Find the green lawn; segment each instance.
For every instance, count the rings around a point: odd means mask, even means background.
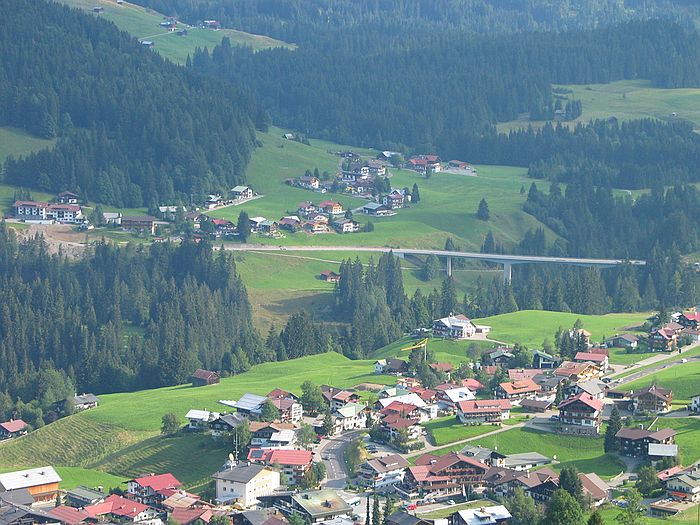
[[[493,425],[473,425],[467,426],[459,422],[454,415],[435,419],[423,425],[431,438],[432,443],[437,446],[447,445],[455,442],[484,434],[498,429],[498,427]]]
[[[7,127],[0,127],[0,164],[4,163],[5,159],[10,155],[15,157],[24,156],[32,152],[43,149],[52,147],[55,143],[55,139],[44,139],[34,136],[19,128]]]
[[[75,467],[57,467],[56,470],[62,479],[61,488],[65,490],[74,488],[81,485],[94,488],[100,486],[106,491],[112,488],[126,488],[127,477],[114,476],[105,472]]]
[[[679,446],[682,465],[691,465],[700,459],[700,428],[700,419],[694,418],[684,418],[662,417],[658,421],[654,426],[654,428],[670,427],[677,431],[676,442]]]
[[[180,36],[163,29],[159,25],[164,19],[164,14],[133,4],[126,2],[120,5],[112,0],[58,0],[65,4],[91,12],[93,7],[100,6],[105,10],[97,16],[112,22],[120,29],[139,39],[147,39],[154,42],[154,49],[163,56],[179,64],[184,64],[188,55],[193,55],[196,48],[208,47],[210,50],[220,43],[224,37],[228,37],[233,45],[247,46],[256,50],[282,46],[293,47],[285,43],[266,36],[252,34],[230,29],[224,29],[216,31],[197,28],[188,28],[187,36]],[[187,27],[183,24],[179,24],[178,29]]]
[[[7,214],[12,212],[12,206],[15,200],[14,196],[17,188],[11,186],[0,184],[0,218]],[[31,190],[31,195],[33,199],[47,201],[53,198],[54,196],[50,194]],[[20,230],[21,228],[26,225],[18,225]]]
[[[516,428],[501,433],[476,440],[469,444],[495,449],[505,454],[520,453],[535,451],[560,462],[552,466],[556,471],[568,465],[576,465],[581,472],[594,472],[605,478],[609,478],[619,474],[625,467],[616,456],[603,454],[603,438],[597,439],[540,432],[525,428]],[[448,447],[435,452],[441,454],[461,449],[464,445],[457,445],[453,447]]]
[[[640,350],[628,352],[627,349],[617,348],[611,348],[609,351],[609,359],[612,364],[616,364],[627,365],[634,364],[642,360],[655,355],[658,355],[658,352],[651,352],[644,350]]]
[[[574,91],[566,96],[570,99],[578,99],[582,101],[583,115],[569,124],[574,125],[579,122],[585,123],[592,119],[600,118],[604,119],[613,116],[621,120],[641,119],[650,117],[665,120],[684,119],[693,123],[695,127],[700,127],[700,89],[691,88],[675,89],[652,88],[649,81],[643,80],[616,81],[608,84],[570,85],[560,86]],[[523,119],[499,124],[499,130],[504,131],[528,126],[541,127],[545,121],[531,121]]]
[[[667,519],[651,517],[647,516],[643,517],[639,525],[695,525],[698,523],[697,518],[697,511],[694,509],[691,510]],[[613,524],[617,523],[616,518],[620,513],[620,509],[612,505],[607,505],[601,508],[601,514],[606,524]]]
[[[489,341],[455,341],[439,339],[430,339],[428,343],[428,349],[434,353],[436,362],[449,362],[455,365],[472,360],[467,354],[467,350],[470,344],[475,343],[479,348],[481,352],[494,347],[496,343]],[[396,357],[404,359],[408,358],[410,351],[401,349],[416,344],[417,340],[406,336],[374,352],[373,357],[379,359],[392,357]],[[476,359],[480,358],[477,354]]]
[[[605,338],[619,332],[632,331],[634,327],[641,325],[650,314],[646,313],[595,315],[585,315],[570,313],[531,310],[498,315],[474,321],[480,324],[491,326],[490,338],[512,344],[519,343],[535,348],[540,346],[545,338],[553,343],[555,333],[559,327],[566,329],[571,328],[577,319],[581,320],[583,328],[592,333],[592,341],[599,342]]]
[[[642,388],[653,383],[665,388],[669,388],[673,390],[674,402],[680,402],[689,403],[692,396],[700,393],[700,362],[690,361],[689,362],[676,365],[664,370],[659,371],[652,375],[632,382],[624,385],[625,389],[637,389]],[[677,355],[673,357],[677,360]]]
[[[480,499],[445,507],[435,511],[425,513],[421,513],[419,508],[416,510],[416,514],[425,519],[435,520],[449,517],[454,513],[463,510],[473,509],[488,506],[496,505],[497,503],[488,499]]]

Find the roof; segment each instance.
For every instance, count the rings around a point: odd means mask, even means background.
[[[349,418],[356,417],[364,411],[366,407],[364,405],[357,403],[349,403],[335,411],[335,412],[345,418]]]
[[[597,396],[605,391],[605,384],[600,382],[596,380],[589,380],[577,384],[576,387],[582,391],[587,393],[593,396]]]
[[[372,459],[366,461],[366,464],[378,473],[384,473],[400,469],[408,468],[409,464],[408,461],[403,457],[397,454],[392,454],[384,457]]]
[[[239,400],[235,402],[235,408],[241,410],[250,411],[254,412],[260,409],[263,404],[267,401],[267,397],[249,393],[245,393]]]
[[[450,467],[460,462],[463,462],[475,467],[480,468],[485,471],[489,468],[484,464],[472,458],[456,452],[452,452],[446,455],[441,456],[433,463],[429,464],[429,471],[434,474],[437,474]]]
[[[31,506],[35,501],[28,489],[25,488],[21,489],[17,489],[8,491],[0,492],[0,506],[3,502],[8,503],[15,505],[24,505]]]
[[[242,192],[247,190],[250,189],[249,186],[236,186],[230,191],[235,192]]]
[[[11,490],[25,488],[54,483],[59,483],[63,481],[51,465],[42,467],[11,472],[0,474],[0,486],[5,490]]]
[[[535,368],[533,369],[525,369],[521,368],[519,369],[510,369],[507,371],[509,379],[513,381],[528,379],[534,379],[535,376],[542,373],[542,369]]]
[[[650,438],[655,440],[662,441],[674,437],[677,433],[676,431],[670,428],[663,428],[650,434]]]
[[[296,396],[285,390],[278,388],[274,389],[268,393],[266,397],[271,399],[280,398],[296,398]]]
[[[537,452],[526,452],[524,453],[513,454],[507,455],[504,459],[504,466],[511,468],[524,467],[530,465],[542,465],[551,463],[552,459]]]
[[[99,401],[98,397],[91,393],[83,393],[85,394],[75,395],[74,398],[74,404],[78,405],[81,404],[87,404],[98,403]]]
[[[147,487],[157,491],[170,488],[177,488],[182,486],[182,483],[178,480],[170,473],[165,473],[161,474],[152,474],[131,480],[143,487]]]
[[[249,465],[246,464],[242,465],[238,465],[223,469],[215,473],[212,477],[215,479],[219,479],[241,483],[247,483],[253,479],[264,470],[269,470],[265,466],[258,464],[251,464]]]
[[[553,402],[548,400],[543,401],[526,399],[520,402],[520,406],[524,408],[529,408],[545,410],[552,406]]]
[[[458,407],[460,411],[466,414],[491,413],[497,411],[510,410],[512,407],[511,403],[506,399],[498,399],[494,400],[466,400],[458,403]]]
[[[272,442],[285,443],[290,444],[294,440],[295,434],[294,430],[288,429],[284,429],[275,432],[271,435],[269,440]]]
[[[690,312],[682,313],[681,315],[687,319],[690,320],[696,321],[700,321],[700,312],[695,311],[697,312]]]
[[[312,519],[326,516],[350,513],[353,508],[346,502],[333,490],[317,490],[304,492],[292,495],[292,499],[310,515]]]
[[[584,474],[579,472],[578,476],[582,483],[583,489],[596,501],[607,499],[608,495],[609,485],[605,482],[595,473]]]
[[[589,361],[597,363],[603,363],[607,358],[607,356],[603,354],[588,352],[579,352],[573,357],[577,361]]]
[[[475,398],[475,397],[472,391],[465,387],[460,387],[456,388],[448,389],[443,391],[443,395],[447,397],[451,402],[456,403],[460,401],[467,400],[471,400]]]
[[[62,505],[50,509],[46,512],[66,525],[76,525],[91,517],[89,513],[83,510],[67,506]]]
[[[429,365],[432,370],[439,372],[451,372],[454,368],[454,367],[451,363],[445,362],[435,362],[437,363],[432,363]]]
[[[190,409],[184,417],[189,420],[194,420],[207,422],[211,419],[219,419],[219,413],[215,412],[211,412],[207,410]]]
[[[470,390],[475,391],[483,389],[485,387],[479,381],[473,378],[466,378],[461,381],[462,386],[463,386],[470,389]]]
[[[67,496],[71,496],[85,500],[90,500],[88,501],[104,499],[108,495],[103,492],[82,485],[75,488],[65,491]]]
[[[134,222],[153,222],[157,221],[157,219],[151,216],[143,215],[145,216],[123,216],[122,219],[122,223],[126,221],[127,222],[131,221]]]
[[[631,395],[631,399],[637,398],[643,395],[650,394],[656,397],[665,401],[670,401],[672,398],[672,390],[668,389],[661,388],[654,384],[642,389],[634,391]]]
[[[294,450],[272,449],[265,450],[259,449],[251,449],[249,455],[249,459],[257,461],[261,461],[270,464],[277,463],[281,465],[292,465],[301,466],[310,464],[314,455],[311,451],[303,450]],[[260,451],[256,454],[251,454],[255,451]]]
[[[586,371],[592,365],[588,362],[579,362],[565,361],[560,364],[560,366],[554,370],[554,375],[565,376],[579,375]]]
[[[665,481],[671,477],[676,475],[683,471],[683,466],[675,466],[661,471],[657,472],[657,478],[661,481]]]
[[[84,508],[85,512],[92,518],[106,514],[113,514],[117,516],[134,518],[150,508],[146,505],[123,497],[115,494],[113,494],[106,498],[104,502],[89,506]]]
[[[509,520],[512,516],[506,507],[502,505],[494,505],[496,506],[482,507],[475,509],[470,509],[458,511],[458,513],[462,521],[467,525],[489,525],[496,524],[505,520]]]
[[[377,401],[383,408],[388,406],[395,401],[399,401],[406,404],[410,404],[415,406],[419,408],[423,408],[427,406],[426,402],[418,395],[412,392],[404,394],[386,398],[380,399]]]
[[[631,440],[635,441],[641,439],[647,438],[651,433],[651,432],[643,428],[635,428],[623,427],[616,433],[615,437],[617,438]]]
[[[392,514],[387,518],[387,522],[393,525],[420,525],[430,523],[418,517],[407,512],[401,511],[397,511]]]
[[[385,209],[389,209],[387,208],[383,204],[372,202],[368,202],[370,203],[366,203],[363,207],[365,209],[372,210]]]
[[[22,430],[28,426],[26,422],[21,419],[12,420],[2,423],[0,423],[0,427],[9,433],[13,433],[18,432]]]
[[[440,319],[434,320],[433,324],[437,323],[441,323],[447,327],[450,328],[454,327],[459,328],[463,328],[474,323],[467,317],[461,314],[454,316],[448,316]]]
[[[526,379],[520,380],[519,381],[509,382],[500,383],[500,388],[508,395],[515,395],[523,393],[535,392],[540,391],[540,386],[536,383],[530,378]]]
[[[593,398],[591,395],[585,392],[582,392],[578,394],[565,400],[558,405],[558,407],[560,410],[565,408],[575,403],[582,403],[589,407],[593,410],[598,411],[602,410],[603,404],[601,400]]]
[[[639,340],[637,336],[633,334],[625,333],[626,334],[617,335],[613,337],[610,338],[610,340],[618,339],[622,339],[631,342],[635,342]]]

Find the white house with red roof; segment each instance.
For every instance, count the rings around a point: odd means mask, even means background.
[[[151,474],[127,481],[127,494],[129,498],[137,501],[146,505],[158,505],[177,490],[182,487],[182,483],[169,473]]]
[[[594,398],[587,393],[582,392],[559,404],[560,418],[560,432],[568,434],[573,434],[591,436],[597,436],[600,430],[603,405],[602,401]]]
[[[464,424],[470,425],[488,423],[498,423],[505,419],[509,419],[512,406],[509,400],[505,399],[485,400],[475,400],[470,400],[460,401],[457,405],[456,410],[457,418]]]
[[[21,419],[12,419],[6,422],[0,423],[0,440],[5,439],[21,436],[26,434],[28,429],[28,424]]]
[[[313,452],[305,450],[266,449],[250,449],[248,456],[248,460],[252,462],[259,463],[279,469],[283,485],[296,485],[300,484],[305,474],[312,467]]]
[[[574,362],[583,363],[589,362],[593,363],[598,366],[601,371],[606,371],[609,367],[609,359],[607,355],[601,353],[587,352],[577,352],[574,357]]]

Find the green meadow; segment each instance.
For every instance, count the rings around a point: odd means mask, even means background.
[[[479,324],[491,326],[490,338],[512,344],[520,343],[533,348],[541,346],[544,339],[549,339],[553,343],[555,334],[559,327],[566,329],[571,328],[577,320],[581,321],[583,328],[592,333],[592,341],[600,342],[605,338],[621,332],[632,332],[643,323],[650,314],[646,313],[587,315],[570,313],[534,310],[526,310],[474,320]]]
[[[154,42],[154,49],[165,58],[169,59],[179,64],[184,64],[188,56],[193,55],[196,48],[208,47],[210,50],[221,42],[224,37],[228,37],[233,45],[238,45],[250,47],[255,50],[277,47],[293,47],[286,43],[266,36],[252,34],[230,29],[213,30],[198,28],[187,28],[187,36],[180,36],[159,26],[167,13],[159,13],[150,9],[126,2],[118,5],[115,0],[58,0],[65,4],[91,12],[94,7],[100,7],[104,9],[98,16],[112,22],[120,29],[127,32],[137,39],[146,39]],[[179,23],[178,29],[186,28],[185,24]]]
[[[655,383],[661,387],[673,389],[674,403],[689,403],[691,397],[700,393],[700,362],[692,360],[685,363],[681,363],[657,372],[650,376],[625,384],[625,389],[639,389]],[[673,358],[677,359],[677,355]]]
[[[21,156],[25,156],[32,152],[52,147],[55,143],[55,139],[43,139],[32,135],[22,129],[10,127],[0,127],[0,164],[4,163],[6,158],[11,155],[17,158]]]
[[[581,100],[583,112],[579,118],[566,124],[571,125],[581,122],[585,123],[592,119],[606,119],[613,116],[620,120],[651,118],[669,121],[679,119],[690,121],[696,128],[700,128],[700,89],[694,88],[664,89],[651,87],[650,82],[646,80],[627,80],[603,84],[577,85],[561,85],[560,88],[571,90],[565,97],[572,100]],[[546,121],[531,121],[525,117],[521,119],[500,124],[497,129],[504,131],[531,126],[540,128]]]

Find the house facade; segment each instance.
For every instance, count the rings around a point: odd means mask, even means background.
[[[433,335],[437,337],[442,337],[450,339],[466,339],[475,335],[476,331],[476,327],[472,321],[462,314],[454,316],[450,316],[440,319],[434,320],[432,325]]]
[[[595,399],[586,393],[583,392],[566,400],[559,404],[560,419],[559,432],[567,434],[572,434],[590,436],[597,436],[600,431],[601,419],[603,404],[601,400]]]
[[[633,457],[646,458],[649,454],[649,444],[659,444],[668,445],[674,443],[676,432],[670,428],[666,428],[654,431],[642,428],[628,428],[626,427],[619,430],[616,435],[620,443],[620,450],[623,455]]]
[[[502,399],[494,400],[480,400],[462,401],[457,404],[456,413],[458,419],[462,424],[471,425],[487,423],[499,423],[504,419],[509,419],[512,406],[509,400]]]
[[[226,464],[223,469],[217,472],[212,476],[216,484],[216,499],[218,503],[229,504],[237,503],[245,509],[259,503],[258,497],[266,496],[271,494],[280,487],[281,479],[280,473],[269,467],[258,464]]]
[[[365,486],[380,489],[386,489],[395,485],[403,482],[406,469],[409,465],[408,461],[398,454],[393,454],[379,458],[374,458],[366,461],[359,467],[358,478],[360,483]]]
[[[631,394],[630,408],[637,413],[638,411],[656,413],[664,413],[670,411],[672,407],[673,394],[671,390],[662,388],[653,384],[648,387],[634,392]]]

